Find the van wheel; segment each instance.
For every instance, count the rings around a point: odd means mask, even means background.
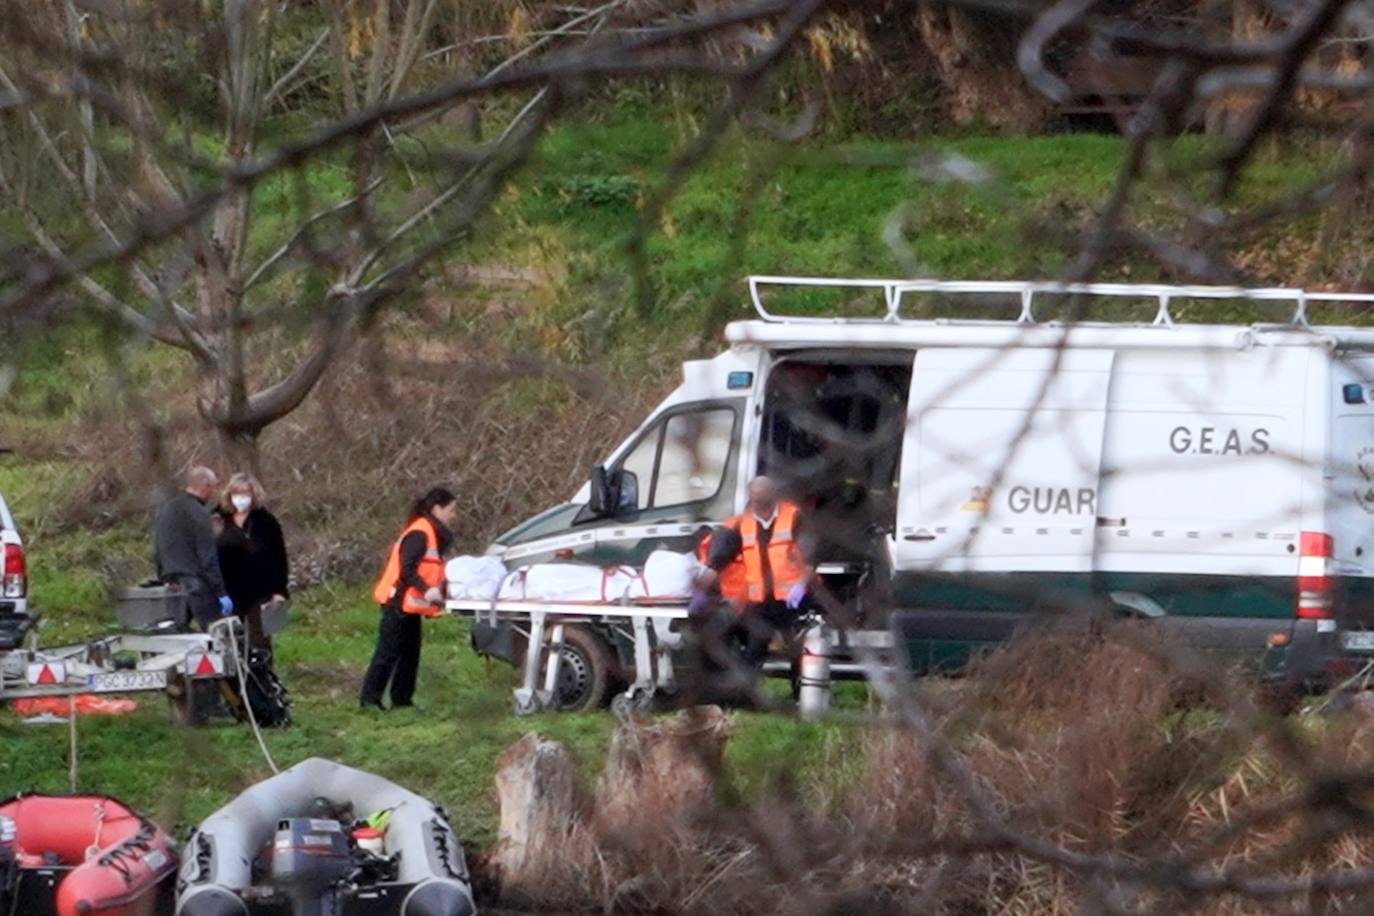
[[[555,702],[559,711],[580,712],[601,708],[605,703],[611,687],[615,666],[610,647],[596,634],[574,624],[565,628],[561,660]]]

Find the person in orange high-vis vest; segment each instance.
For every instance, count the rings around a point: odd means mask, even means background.
[[[721,568],[716,576],[715,587],[724,601],[728,602],[736,612],[742,611],[749,600],[745,563],[743,557],[738,557]],[[698,562],[705,568],[709,568],[713,547],[717,536],[713,533],[709,533],[699,542],[696,553]],[[732,531],[722,530],[721,537],[727,539],[735,536]]]
[[[442,614],[444,569],[443,555],[453,543],[451,528],[456,520],[458,507],[456,495],[446,489],[437,486],[414,504],[410,520],[390,550],[384,569],[374,588],[373,596],[382,609],[377,644],[362,685],[359,703],[364,707],[382,708],[382,698],[389,685],[391,708],[412,706],[421,649],[421,618]]]
[[[760,664],[766,655],[769,641],[775,632],[790,625],[800,615],[806,603],[813,571],[802,548],[800,511],[795,504],[777,499],[775,484],[763,475],[750,482],[748,489],[749,501],[746,509],[713,534],[705,562],[708,568],[698,584],[703,588],[714,589],[737,610],[733,636],[743,644],[745,658],[753,664]]]

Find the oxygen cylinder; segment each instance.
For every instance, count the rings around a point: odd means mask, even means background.
[[[818,621],[807,629],[804,635],[799,674],[799,713],[806,718],[814,718],[825,714],[829,710],[831,694],[831,652],[834,640],[833,630]]]

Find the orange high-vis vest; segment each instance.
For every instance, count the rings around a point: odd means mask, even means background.
[[[762,556],[759,547],[759,524],[752,512],[747,511],[731,520],[728,525],[738,530],[742,541],[741,557],[744,567],[747,599],[751,603],[761,603],[769,597],[778,600],[785,600],[791,588],[805,578],[805,568],[795,542],[794,529],[798,510],[794,503],[779,502],[768,547],[768,559],[773,579],[773,595],[765,596]]]
[[[433,522],[428,518],[422,516],[411,522],[403,531],[391,549],[385,568],[374,589],[373,598],[381,605],[389,604],[400,586],[401,572],[401,544],[408,535],[417,531],[424,534],[426,542],[425,552],[417,568],[418,575],[427,587],[438,587],[443,583],[444,567],[440,554],[438,533]],[[428,616],[439,616],[443,610],[425,600],[423,593],[412,587],[406,589],[400,604],[401,611]]]
[[[737,557],[718,573],[717,583],[721,596],[737,608],[741,608],[749,602],[745,564],[742,555]],[[705,566],[709,560],[712,535],[708,534],[698,545],[697,558]]]

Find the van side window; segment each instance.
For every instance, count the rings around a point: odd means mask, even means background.
[[[663,424],[657,424],[649,430],[626,456],[620,466],[624,479],[621,486],[621,504],[617,509],[622,512],[648,508],[655,463],[663,430]]]
[[[716,405],[671,413],[648,428],[614,469],[620,473],[620,503],[616,513],[633,513],[641,510],[680,506],[705,502],[719,493],[729,470],[738,412],[730,406]]]
[[[652,506],[671,506],[697,502],[710,498],[717,492],[725,475],[727,458],[730,454],[735,415],[733,410],[723,407],[671,416],[667,422],[652,502]]]

